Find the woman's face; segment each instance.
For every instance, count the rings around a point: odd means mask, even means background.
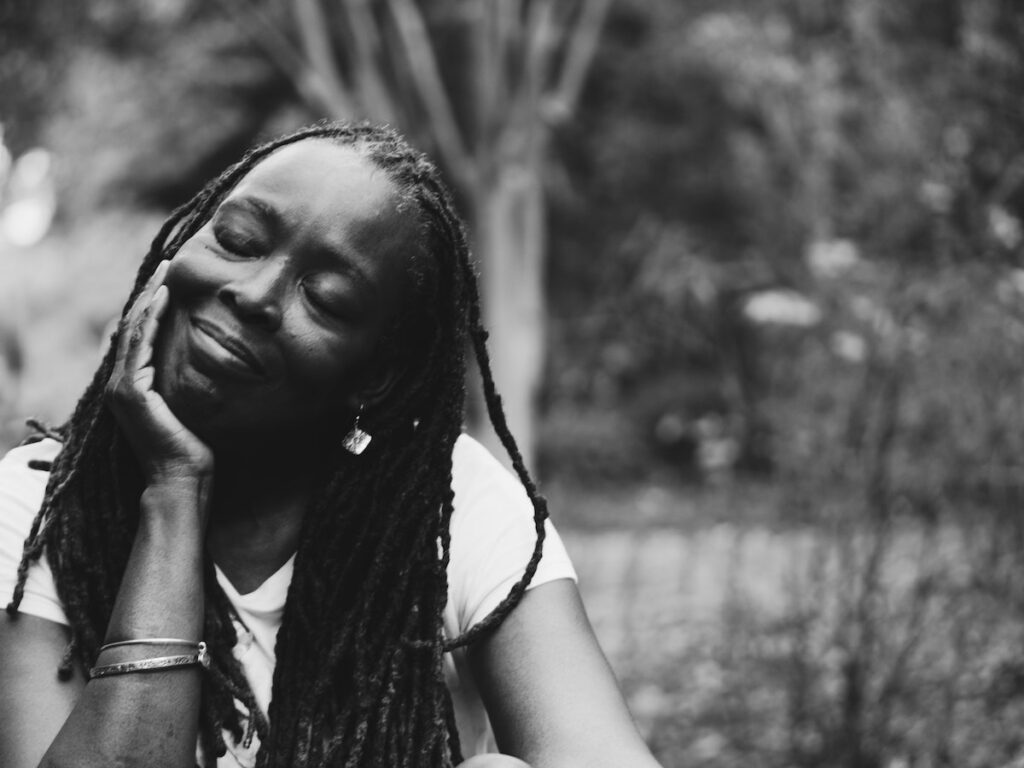
[[[218,207],[210,221],[183,245],[172,261],[166,279],[172,301],[162,321],[155,358],[158,389],[181,421],[213,446],[250,445],[252,438],[305,438],[346,432],[356,408],[381,398],[396,374],[380,344],[410,292],[407,278],[412,249],[416,248],[415,227],[409,216],[398,211],[394,186],[385,173],[352,149],[323,140],[308,140],[279,149],[252,169]]]

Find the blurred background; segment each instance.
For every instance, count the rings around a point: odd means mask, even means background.
[[[1024,527],[1021,516],[1024,434],[1024,6],[1017,0],[497,0],[82,0],[7,0],[0,16],[0,448],[19,441],[27,415],[62,422],[87,382],[140,261],[163,218],[254,142],[325,116],[390,121],[436,158],[456,192],[479,258],[499,388],[578,566],[590,613],[646,738],[665,766],[903,768],[1024,766]]]

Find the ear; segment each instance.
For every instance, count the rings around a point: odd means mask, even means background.
[[[405,372],[405,366],[397,359],[389,358],[378,365],[373,373],[368,376],[365,384],[359,387],[350,397],[350,404],[354,411],[361,406],[367,410],[371,410],[385,402],[398,382],[402,379]]]

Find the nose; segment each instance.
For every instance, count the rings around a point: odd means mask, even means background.
[[[217,298],[230,308],[242,321],[260,326],[268,330],[273,331],[280,327],[282,319],[284,294],[287,285],[284,264],[274,259],[263,260],[239,263],[239,273],[232,279],[221,286],[217,292]]]

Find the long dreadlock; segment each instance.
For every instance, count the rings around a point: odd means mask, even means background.
[[[480,309],[477,282],[462,224],[434,165],[389,128],[365,124],[329,123],[315,125],[255,148],[170,215],[154,239],[124,309],[123,318],[161,260],[168,259],[207,222],[222,200],[255,165],[283,146],[310,139],[326,139],[353,148],[389,175],[403,207],[417,217],[421,252],[412,258],[417,305],[395,340],[411,363],[390,406],[373,420],[374,443],[358,460],[343,453],[315,496],[304,518],[277,648],[268,724],[232,650],[237,640],[232,607],[217,582],[207,555],[205,633],[213,661],[204,681],[200,718],[201,740],[216,756],[225,753],[224,729],[237,740],[261,739],[257,766],[448,766],[462,759],[452,704],[444,679],[443,653],[470,643],[499,625],[520,600],[535,572],[542,553],[546,504],[530,477],[508,425],[493,380]],[[67,678],[76,662],[86,668],[94,665],[117,594],[138,523],[142,478],[104,398],[124,320],[71,419],[55,432],[64,444],[52,467],[41,508],[30,529],[8,613],[17,613],[29,566],[46,551],[70,625],[71,638],[58,671]],[[453,499],[451,455],[463,418],[467,336],[481,372],[488,414],[533,504],[537,541],[523,576],[491,614],[458,638],[443,636]],[[234,704],[237,699],[250,713],[244,724]]]

